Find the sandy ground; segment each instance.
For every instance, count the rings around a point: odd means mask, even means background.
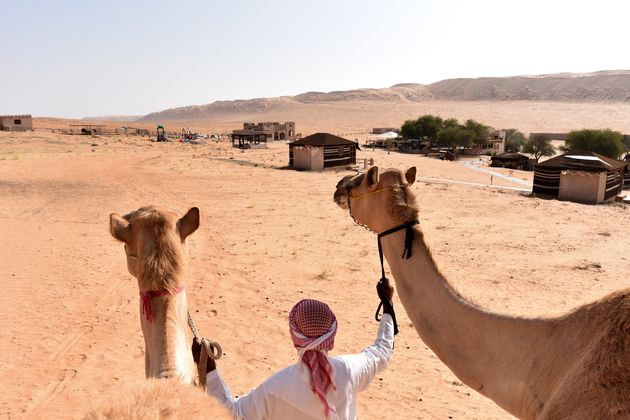
[[[296,301],[310,296],[330,303],[340,323],[334,353],[356,352],[371,343],[378,328],[372,317],[377,301],[373,288],[380,275],[375,236],[358,226],[332,202],[335,183],[350,171],[300,172],[283,169],[288,160],[287,144],[275,144],[269,149],[240,152],[224,143],[200,145],[151,143],[133,138],[85,138],[38,132],[18,134],[0,132],[0,307],[0,418],[70,418],[80,416],[95,399],[115,388],[117,384],[144,377],[143,342],[140,330],[136,281],[127,273],[122,246],[108,234],[108,213],[124,213],[150,203],[185,211],[193,205],[202,209],[201,227],[190,239],[190,308],[203,332],[221,342],[226,353],[219,366],[235,394],[241,394],[295,360],[287,328],[287,313]],[[487,184],[489,176],[459,165],[417,156],[366,150],[358,158],[372,157],[382,167],[418,167],[419,180],[413,187],[418,196],[423,230],[441,270],[463,294],[493,311],[534,316],[554,315],[628,285],[630,240],[629,207],[619,204],[593,206],[535,198],[515,191],[446,182],[442,180]],[[467,419],[510,418],[495,404],[463,385],[422,343],[398,302],[401,329],[392,363],[359,399],[359,416],[370,419],[452,418]],[[522,188],[520,184],[495,179],[494,184]],[[531,181],[531,174],[514,171],[514,176]]]

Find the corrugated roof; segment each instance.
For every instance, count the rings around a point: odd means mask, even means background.
[[[358,145],[358,143],[353,141],[348,140],[334,135],[329,133],[316,133],[311,135],[295,141],[288,144],[298,146],[310,145],[311,146],[324,146],[345,145],[349,144]]]
[[[629,162],[625,162],[614,159],[589,151],[571,151],[543,162],[536,165],[537,167],[563,169],[570,169],[590,171],[605,171],[617,169],[627,166]]]

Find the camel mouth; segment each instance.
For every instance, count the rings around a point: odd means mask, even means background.
[[[347,191],[343,190],[339,195],[337,190],[334,195],[334,201],[338,206],[344,210],[348,210],[349,209],[347,201]]]
[[[346,175],[337,183],[333,198],[335,203],[340,207],[345,210],[349,210],[348,203],[349,190],[355,187],[360,184],[362,179],[362,175]]]

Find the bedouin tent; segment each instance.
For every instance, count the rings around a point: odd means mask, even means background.
[[[357,143],[329,133],[316,133],[296,141],[289,143],[289,165],[300,169],[319,170],[326,168],[339,166],[356,164],[356,151],[358,147]]]
[[[536,165],[534,171],[533,192],[563,199],[582,202],[597,203],[611,200],[622,190],[623,184],[624,171],[629,163],[609,158],[590,151],[571,151],[543,162]]]

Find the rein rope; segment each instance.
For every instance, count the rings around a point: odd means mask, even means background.
[[[201,345],[201,348],[199,358],[199,362],[197,365],[199,384],[202,388],[205,388],[207,375],[206,376],[207,360],[208,356],[215,361],[221,358],[223,353],[220,344],[217,342],[206,339],[202,337],[189,311],[187,313],[188,324],[194,336],[196,342]]]
[[[377,239],[378,249],[381,267],[381,278],[377,286],[378,293],[381,300],[375,314],[375,320],[380,321],[379,315],[381,307],[388,310],[392,316],[394,324],[394,335],[397,335],[398,331],[398,325],[392,303],[385,297],[385,286],[389,285],[389,280],[385,275],[383,254],[381,242],[381,238],[404,229],[405,229],[405,243],[402,256],[401,258],[406,259],[410,258],[412,254],[412,247],[414,236],[413,226],[420,223],[417,219],[403,224],[385,231],[377,235]]]
[[[199,331],[189,311],[188,311],[187,315],[188,319],[188,324],[197,342],[202,345],[202,349],[205,349],[207,356],[213,359],[213,360],[217,360],[221,358],[223,353],[220,344],[217,342],[206,339],[201,336]]]
[[[377,292],[381,301],[380,302],[375,313],[375,320],[381,322],[380,312],[381,308],[391,314],[394,325],[394,335],[397,335],[399,331],[395,313],[392,303],[387,297],[385,292],[390,280],[386,277],[384,267],[384,260],[381,242],[381,238],[399,231],[405,229],[405,242],[402,257],[404,259],[410,258],[412,254],[412,248],[414,236],[413,226],[421,223],[417,219],[392,228],[380,233],[377,233],[366,225],[359,222],[352,214],[351,203],[350,199],[357,199],[383,191],[396,188],[406,187],[407,185],[401,184],[397,184],[391,186],[355,196],[351,196],[349,191],[347,191],[349,213],[354,222],[358,225],[373,233],[377,234],[377,241],[381,270],[381,278],[377,284]]]

